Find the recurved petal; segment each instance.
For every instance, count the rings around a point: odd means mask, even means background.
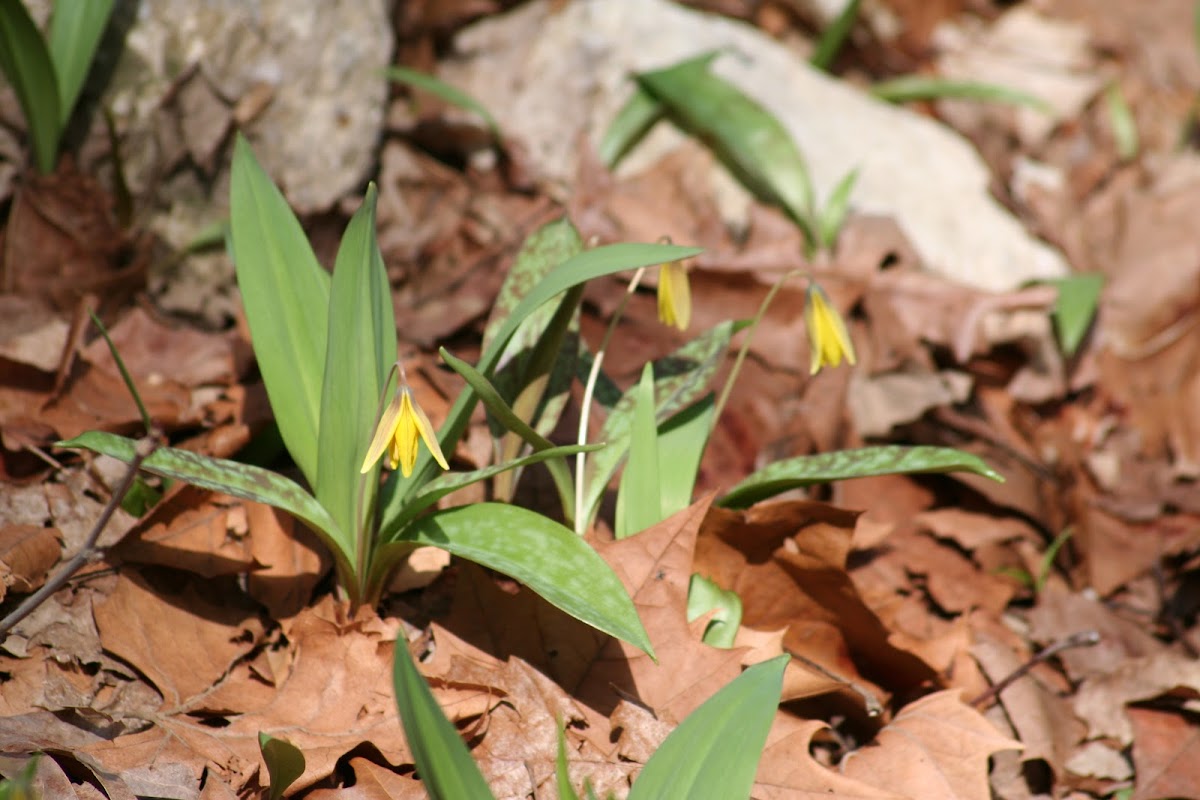
[[[410,400],[409,405],[412,411],[416,426],[416,430],[441,468],[445,470],[449,469],[448,463],[440,447],[436,432],[427,416],[418,404]],[[414,450],[415,448],[415,433],[414,435]],[[406,387],[405,392],[409,394]]]
[[[377,426],[373,437],[367,451],[360,473],[364,474],[372,469],[393,438],[400,415],[402,398],[401,393],[397,392],[386,408]]]

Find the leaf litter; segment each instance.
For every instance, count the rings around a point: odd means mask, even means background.
[[[776,210],[751,203],[743,231],[730,231],[709,179],[710,151],[691,142],[632,174],[611,175],[583,148],[574,187],[538,184],[536,159],[436,103],[417,114],[398,92],[380,152],[380,240],[394,288],[400,338],[426,360],[414,387],[436,421],[458,387],[431,366],[437,342],[470,356],[512,256],[528,233],[567,208],[587,238],[703,244],[692,270],[696,328],[753,313],[765,289],[788,269],[808,265],[849,319],[861,365],[808,377],[800,285],[783,290],[764,322],[697,481],[704,499],[635,538],[613,542],[602,525],[591,540],[626,584],[658,653],[660,663],[569,618],[521,587],[469,564],[438,562],[375,612],[350,618],[329,591],[330,558],[300,525],[267,507],[177,486],[141,518],[120,513],[102,539],[103,553],[0,641],[0,774],[43,749],[37,778],[51,797],[240,797],[263,791],[268,779],[255,737],[264,730],[302,748],[308,767],[292,791],[308,797],[423,797],[390,695],[391,647],[408,646],[499,797],[553,797],[556,718],[565,719],[572,780],[621,793],[670,729],[745,667],[786,651],[794,656],[752,796],[762,798],[1104,797],[1129,789],[1134,799],[1198,795],[1196,697],[1199,436],[1195,208],[1194,98],[1200,86],[1187,2],[1151,9],[1109,1],[1025,6],[890,3],[908,38],[882,33],[870,11],[844,67],[860,81],[890,60],[934,73],[1060,81],[1054,127],[1027,113],[954,101],[925,110],[972,137],[993,171],[994,185],[1031,230],[1061,249],[1077,272],[1105,275],[1099,315],[1075,356],[1063,356],[1050,316],[1058,294],[1048,285],[987,292],[931,275],[895,219],[852,215],[829,261],[804,265],[798,233]],[[176,443],[226,457],[261,439],[269,415],[242,325],[223,332],[129,299],[143,287],[154,249],[114,221],[113,201],[99,184],[66,166],[51,180],[20,185],[4,220],[5,295],[0,296],[0,610],[9,611],[77,550],[116,480],[112,463],[71,461],[48,445],[89,428],[136,433],[141,421],[102,341],[80,321],[80,295],[93,293],[154,420]],[[955,446],[980,455],[1008,478],[1002,486],[964,475],[864,478],[731,513],[709,503],[765,462],[802,454],[889,441]],[[430,67],[448,34],[505,3],[414,4],[398,17],[402,63]],[[636,293],[616,331],[607,367],[626,386],[644,362],[684,341],[656,324],[653,296]],[[696,571],[741,595],[745,616],[731,651],[702,644],[704,621],[686,622],[687,580]],[[1121,81],[1145,152],[1122,158],[1092,73],[1097,64]],[[589,286],[581,329],[595,343],[626,287],[615,278]],[[788,37],[812,24],[788,4],[766,4],[750,21]],[[1025,35],[1071,43],[1049,75],[1013,42]],[[192,132],[209,170],[226,160],[220,129]],[[457,457],[479,465],[489,456],[481,417]],[[1100,635],[1090,648],[1053,649],[1088,630]],[[1066,541],[1050,562],[1044,556],[1058,535]]]

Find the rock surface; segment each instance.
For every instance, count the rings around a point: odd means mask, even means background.
[[[632,91],[631,73],[663,67],[708,50],[723,50],[714,68],[777,116],[794,137],[808,161],[818,196],[823,199],[846,173],[858,166],[861,171],[852,203],[859,212],[894,216],[931,270],[978,288],[1003,291],[1030,279],[1064,275],[1066,264],[1060,253],[1030,236],[1013,217],[988,194],[989,170],[967,141],[933,120],[878,101],[815,70],[783,46],[746,24],[680,7],[664,0],[575,0],[559,10],[545,0],[536,0],[506,15],[493,17],[463,31],[455,41],[455,57],[443,62],[440,76],[482,101],[498,119],[503,130],[529,148],[530,162],[545,180],[569,186],[576,175],[580,129],[594,145]],[[662,123],[627,157],[618,174],[625,177],[645,169],[682,143],[684,134]],[[744,226],[748,197],[718,165],[709,178],[727,224],[736,229]]]

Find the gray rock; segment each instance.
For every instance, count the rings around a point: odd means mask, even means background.
[[[809,67],[802,59],[758,30],[736,21],[682,8],[664,0],[575,0],[556,12],[546,0],[536,0],[506,15],[491,17],[463,31],[455,40],[455,57],[442,65],[440,76],[481,100],[499,120],[502,130],[528,147],[530,163],[549,182],[568,187],[576,175],[578,131],[596,143],[632,90],[630,73],[668,66],[690,56],[716,49],[724,50],[714,69],[762,104],[787,127],[806,156],[819,197],[827,197],[838,180],[855,167],[862,169],[852,203],[858,212],[894,216],[930,269],[969,285],[992,290],[1009,289],[1028,279],[1063,275],[1067,268],[1061,254],[1034,238],[988,193],[989,170],[968,142],[935,121],[876,100]],[[630,155],[617,174],[623,177],[645,169],[681,143],[684,136],[668,125],[659,125]],[[736,229],[745,226],[748,197],[718,166],[710,178],[727,224]]]

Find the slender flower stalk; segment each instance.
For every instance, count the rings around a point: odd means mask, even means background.
[[[691,301],[690,288],[686,269],[681,261],[672,261],[660,267],[657,294],[659,319],[664,324],[675,327],[682,331],[689,327],[691,315]]]
[[[388,453],[390,469],[395,470],[398,466],[406,479],[412,474],[418,454],[419,440],[423,440],[433,457],[444,470],[449,469],[431,422],[412,396],[403,365],[398,362],[392,369],[399,369],[400,377],[396,391],[380,419],[366,454],[361,470],[364,474],[372,469],[386,449]]]
[[[851,365],[856,363],[855,351],[842,317],[832,305],[824,291],[814,282],[810,282],[807,292],[804,314],[810,343],[811,355],[810,374],[815,374],[824,366],[837,367],[844,358]]]

